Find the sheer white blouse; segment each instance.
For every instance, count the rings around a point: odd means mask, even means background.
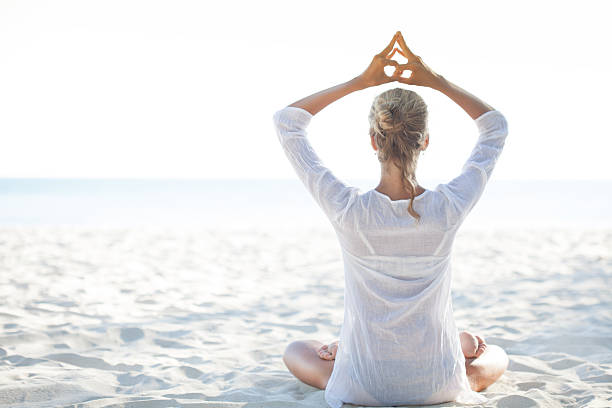
[[[374,189],[364,192],[341,181],[322,163],[306,138],[306,129],[313,115],[301,108],[285,107],[274,114],[273,119],[281,146],[300,179],[331,222],[339,240],[344,264],[345,287],[344,294],[344,320],[340,331],[339,346],[333,370],[325,391],[325,399],[332,408],[339,408],[345,403],[372,406],[419,404],[433,404],[451,401],[462,403],[482,403],[487,399],[471,390],[465,372],[465,362],[453,316],[451,297],[451,250],[457,230],[481,196],[502,151],[508,131],[506,119],[498,110],[488,111],[474,121],[480,134],[474,148],[458,176],[448,183],[426,191],[414,199],[413,208],[422,216],[419,224],[407,211],[409,200],[393,200]]]

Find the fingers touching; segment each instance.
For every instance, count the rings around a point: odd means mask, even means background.
[[[418,63],[419,59],[408,47],[400,31],[397,31],[388,45],[378,56],[385,58],[385,66],[390,65],[396,68],[393,75],[389,76],[389,82],[396,81],[406,84],[414,84],[411,80],[412,72],[416,67],[416,63]],[[390,59],[397,53],[401,55],[409,61],[404,64],[399,64],[397,61]],[[410,71],[410,76],[406,77],[401,76],[405,70]],[[395,42],[399,43],[400,48],[395,47]]]
[[[405,64],[401,64],[396,67],[396,71],[399,71],[399,78],[397,78],[397,81],[401,83],[408,84],[413,84],[413,79],[412,77],[413,71],[416,67],[416,63],[410,63],[410,62]],[[404,72],[405,71],[409,71],[410,75],[406,77],[402,76]]]
[[[397,31],[388,44],[380,53],[375,55],[369,67],[361,75],[362,79],[370,86],[396,81],[406,84],[416,85],[420,85],[422,81],[422,62],[418,56],[414,55],[407,45],[400,31]],[[397,53],[407,59],[407,63],[403,64],[391,58]],[[389,75],[390,70],[385,70],[386,66],[391,66],[395,68],[392,75]],[[410,76],[404,77],[404,71],[410,71]]]
[[[399,31],[395,33],[390,43],[385,48],[382,52],[378,54],[378,56],[387,57],[387,56],[392,50],[397,39],[399,32]]]
[[[399,30],[396,34],[397,40],[399,44],[403,51],[402,55],[408,59],[411,62],[411,58],[415,58],[416,57],[409,48],[406,43],[400,31],[399,33]]]
[[[405,57],[406,58],[407,58],[406,54],[401,50],[396,47],[392,50],[392,52],[385,58],[392,58],[395,54],[396,52]]]

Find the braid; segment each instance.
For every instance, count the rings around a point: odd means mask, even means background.
[[[414,210],[413,203],[416,192],[417,183],[415,177],[416,166],[419,152],[422,147],[426,137],[427,108],[421,97],[413,91],[397,88],[387,91],[376,97],[372,105],[369,116],[370,126],[370,132],[379,148],[378,153],[379,161],[384,162],[389,160],[402,171],[402,184],[411,196],[407,210],[419,223],[421,216]]]

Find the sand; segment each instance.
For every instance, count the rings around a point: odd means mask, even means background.
[[[326,407],[322,391],[299,382],[287,371],[281,359],[286,344],[297,339],[316,339],[326,342],[337,338],[343,313],[343,273],[338,243],[331,227],[306,228],[196,229],[124,229],[37,227],[0,229],[0,406],[7,407],[296,407]],[[492,407],[612,407],[612,230],[549,229],[545,230],[473,230],[459,231],[454,252],[454,309],[459,328],[470,330],[508,351],[510,368],[499,381],[483,392]]]

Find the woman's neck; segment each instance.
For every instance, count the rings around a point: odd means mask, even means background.
[[[375,190],[390,197],[393,200],[409,199],[412,198],[411,192],[407,191],[402,181],[401,171],[396,168],[390,169],[385,166],[381,166],[381,180]],[[421,194],[426,190],[419,185],[414,175],[410,176],[416,186],[415,197]]]
[[[375,189],[377,191],[389,197],[393,201],[413,198],[413,196],[402,186],[384,184],[382,180],[379,184]],[[426,191],[424,188],[417,184],[414,197],[418,196]]]

